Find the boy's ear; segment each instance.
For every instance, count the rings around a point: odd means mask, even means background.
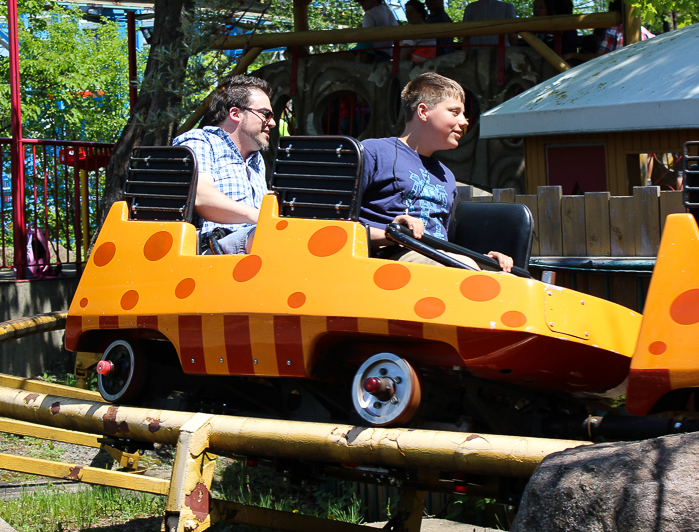
[[[420,121],[425,122],[427,121],[427,118],[429,110],[430,110],[426,103],[419,103],[416,109],[415,115]]]

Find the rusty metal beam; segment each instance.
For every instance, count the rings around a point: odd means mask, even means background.
[[[0,386],[16,389],[25,390],[25,391],[40,394],[50,394],[64,398],[69,398],[99,402],[104,402],[99,393],[93,391],[85,390],[53,383],[0,374]]]
[[[90,484],[102,485],[161,495],[166,495],[170,484],[168,480],[103,469],[45,460],[0,453],[0,469],[15,471],[42,476],[77,481]]]
[[[505,476],[528,477],[547,454],[590,443],[587,442],[468,433],[454,433],[440,431],[357,427],[345,425],[248,418],[214,415],[209,423],[209,451],[218,454],[233,454],[296,459],[330,463],[349,463],[397,468],[406,468]],[[0,416],[48,425],[135,440],[173,445],[177,444],[181,427],[195,414],[118,406],[84,400],[71,399],[0,387]]]

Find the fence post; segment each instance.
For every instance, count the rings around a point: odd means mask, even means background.
[[[8,0],[8,17],[10,68],[11,112],[11,129],[12,133],[11,160],[13,227],[14,265],[17,279],[26,279],[25,267],[27,263],[26,246],[25,203],[24,158],[24,145],[22,141],[21,117],[20,80],[18,45],[18,31],[17,0]]]

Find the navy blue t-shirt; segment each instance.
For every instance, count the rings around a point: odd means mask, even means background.
[[[405,214],[406,207],[410,216],[422,219],[427,234],[447,241],[447,232],[452,206],[456,196],[456,184],[454,175],[450,170],[435,158],[422,156],[393,136],[393,138],[369,139],[362,142],[364,149],[364,171],[362,203],[359,220],[375,228],[383,229],[398,215]]]

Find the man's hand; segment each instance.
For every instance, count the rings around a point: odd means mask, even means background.
[[[424,224],[422,220],[408,215],[398,215],[393,221],[393,223],[397,223],[405,226],[409,228],[413,233],[413,238],[419,239],[423,236],[424,232]]]
[[[500,266],[504,272],[510,272],[514,264],[512,258],[504,254],[495,251],[491,251],[486,255],[498,261]]]

